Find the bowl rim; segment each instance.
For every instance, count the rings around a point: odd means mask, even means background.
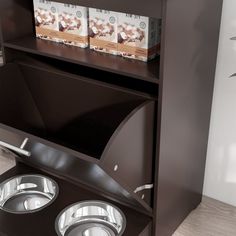
[[[118,236],[122,236],[126,228],[127,224],[127,220],[125,215],[121,209],[115,205],[111,203],[106,201],[96,200],[83,200],[85,201],[80,201],[69,205],[60,212],[56,218],[55,223],[55,229],[58,236],[64,236],[66,235],[62,235],[59,229],[58,225],[60,217],[62,216],[64,212],[65,212],[69,209],[77,205],[82,204],[90,203],[99,204],[99,203],[106,204],[112,207],[118,211],[121,215],[123,220],[123,223],[121,231],[116,235]],[[71,225],[67,230],[72,226],[74,225]]]
[[[3,186],[10,181],[18,178],[25,177],[38,177],[46,179],[53,183],[55,186],[55,192],[52,199],[46,204],[41,207],[34,210],[21,211],[17,211],[11,210],[8,209],[3,206],[0,205],[0,210],[1,210],[8,213],[19,215],[30,214],[38,212],[46,208],[52,204],[57,198],[59,194],[59,190],[60,191],[58,183],[53,179],[52,178],[45,175],[39,174],[19,174],[21,175],[16,175],[9,178],[0,183],[0,187]]]

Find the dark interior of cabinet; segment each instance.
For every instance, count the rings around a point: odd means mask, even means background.
[[[42,56],[31,53],[23,52],[20,50],[5,48],[5,52],[8,56],[12,58],[12,62],[22,65],[29,65],[34,68],[56,73],[59,74],[63,74],[67,76],[77,76],[92,79],[96,81],[104,83],[108,86],[109,85],[113,85],[113,87],[117,87],[119,89],[124,89],[131,93],[141,94],[146,97],[152,99],[157,100],[158,96],[159,84],[157,83],[153,83],[149,81],[145,81],[140,79],[135,79],[131,77],[119,74],[106,71],[100,69],[92,68],[89,65],[85,66],[49,57]],[[146,63],[141,62],[142,65]],[[135,64],[134,60],[132,64]]]
[[[89,81],[88,77],[86,82],[78,76],[76,79],[46,71],[29,66],[17,65],[19,66],[12,65],[2,69],[0,82],[1,88],[1,105],[2,114],[0,122],[32,134],[63,145],[98,159],[100,158],[109,140],[117,128],[128,115],[147,100],[143,97]]]

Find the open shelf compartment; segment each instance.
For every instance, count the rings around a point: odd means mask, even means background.
[[[0,92],[1,96],[0,103],[1,110],[0,121],[2,127],[10,127],[18,131],[19,133],[35,140],[35,137],[39,138],[42,143],[55,147],[60,150],[74,155],[78,158],[96,164],[106,173],[126,190],[133,195],[136,188],[152,181],[153,140],[154,130],[154,114],[155,102],[137,94],[133,94],[121,89],[114,88],[90,79],[77,76],[78,77],[71,78],[65,75],[48,71],[28,65],[19,65],[12,63],[0,68]],[[142,200],[144,204],[151,204],[150,194],[146,199]],[[114,166],[118,166],[118,171],[114,171]],[[141,199],[140,195],[136,193],[136,197]]]
[[[83,49],[71,46],[67,46],[62,44],[41,40],[35,37],[35,28],[33,11],[33,0],[14,0],[10,1],[4,0],[1,3],[0,16],[1,14],[0,29],[0,36],[2,32],[3,45],[4,49],[17,49],[17,50],[42,56],[56,59],[100,70],[109,72],[139,80],[140,80],[155,84],[159,84],[159,71],[160,61],[159,57],[156,58],[147,63],[139,61],[101,53],[92,51],[89,49]],[[106,0],[100,1],[97,3],[94,1],[87,1],[79,2],[71,0],[71,2],[79,4],[85,4],[93,6],[99,5],[108,7],[110,6],[116,8],[113,10],[121,10],[118,6],[125,6],[120,3],[110,2]],[[147,8],[150,4],[144,4],[144,7],[135,10],[134,6],[138,3],[133,1],[129,1],[124,5],[128,5],[134,9],[134,14],[140,11],[140,15],[146,15],[141,9]],[[6,62],[12,59],[6,55]],[[162,1],[155,1],[157,5]],[[156,16],[156,18],[161,18],[160,16]],[[148,9],[147,13],[151,11]],[[19,25],[19,19],[21,23]]]

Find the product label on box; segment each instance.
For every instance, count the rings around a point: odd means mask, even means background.
[[[83,47],[87,47],[88,45],[88,12],[87,8],[69,4],[64,4],[60,3],[58,4],[59,18],[59,29],[58,38],[67,44]]]
[[[116,56],[117,52],[117,14],[116,12],[98,9],[90,8],[89,11],[89,30],[90,44],[90,48],[99,51],[107,53],[115,54]]]
[[[67,43],[68,41],[68,45],[70,42],[72,46],[73,42],[76,43],[80,44],[84,44],[88,45],[88,37],[86,36],[81,36],[68,33],[60,32],[38,27],[36,27],[36,34],[41,35],[47,35],[48,37],[55,38],[56,38],[58,42],[58,40],[62,40],[67,41],[63,43]]]
[[[101,50],[105,49],[112,52],[112,51],[116,52],[117,50],[117,43],[109,42],[107,41],[94,38],[90,38],[90,43],[93,48],[94,49],[99,51],[103,51]]]
[[[157,52],[158,43],[157,39],[158,33],[158,20],[152,18],[141,16],[130,14],[123,13],[119,13],[118,36],[118,53],[122,56],[140,60],[146,61],[156,56]]]
[[[65,44],[82,47],[84,48],[88,46],[88,10],[86,7],[82,7],[74,5],[42,0],[34,0],[36,36],[43,39],[46,39],[58,42],[62,42]]]
[[[157,46],[155,46],[151,48],[147,49],[135,47],[134,46],[124,45],[122,45],[122,44],[118,46],[118,50],[124,54],[121,55],[128,57],[133,57],[146,58],[151,57],[156,55],[157,50]]]
[[[41,38],[50,40],[57,41],[56,36],[56,32],[59,30],[58,21],[57,3],[51,1],[41,0],[34,0],[34,10],[35,20],[36,32],[36,36]],[[45,33],[44,34],[43,29],[46,29]]]

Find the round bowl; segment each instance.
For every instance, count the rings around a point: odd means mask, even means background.
[[[100,201],[86,201],[73,204],[62,211],[58,216],[56,220],[56,231],[59,236],[121,236],[126,228],[126,219],[122,211],[113,205],[109,203],[104,202]]]
[[[48,206],[55,200],[59,192],[59,188],[56,182],[49,178],[41,175],[23,175],[17,176],[12,178],[5,181],[0,184],[0,208],[1,210],[16,214],[22,214],[31,213],[39,211]]]

